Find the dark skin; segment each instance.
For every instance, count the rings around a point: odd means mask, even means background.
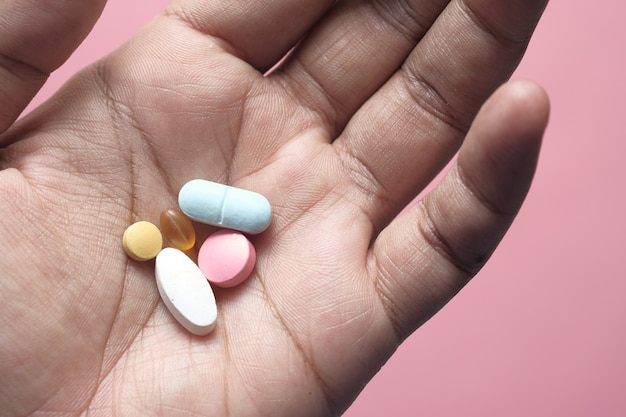
[[[119,49],[83,70],[42,106],[16,123],[15,119],[54,69],[68,57],[98,18],[105,1],[59,0],[0,1],[0,130],[0,196],[0,309],[0,407],[5,415],[106,416],[324,416],[341,414],[399,344],[461,289],[484,265],[518,212],[532,179],[550,107],[544,90],[528,80],[504,83],[518,63],[546,2],[538,0],[464,0],[346,1],[333,7],[333,0],[179,0]],[[153,262],[132,262],[120,248],[124,229],[138,219],[156,222],[161,211],[175,204],[178,188],[192,178],[203,178],[261,192],[275,209],[270,229],[252,238],[259,259],[252,277],[238,288],[215,291],[220,315],[216,330],[207,337],[192,336],[173,320],[160,300],[154,280]],[[401,216],[396,216],[460,150],[445,179]],[[262,76],[302,38],[297,49],[277,71]],[[212,231],[198,226],[201,237]]]

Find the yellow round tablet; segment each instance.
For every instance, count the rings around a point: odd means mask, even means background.
[[[122,241],[124,249],[128,256],[137,261],[146,261],[155,258],[162,248],[163,240],[161,233],[157,226],[147,221],[139,221],[128,227],[124,232]]]

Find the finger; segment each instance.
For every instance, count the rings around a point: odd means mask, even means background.
[[[80,43],[91,29],[99,16],[107,0],[86,1],[82,0],[26,0],[20,1],[0,0],[0,132],[6,130],[15,120],[45,82],[49,74],[63,63]]]
[[[331,135],[340,131],[359,106],[397,70],[417,43],[427,31],[447,4],[449,0],[371,0],[367,1],[351,0],[339,4],[315,29],[303,42],[277,75],[287,88],[307,106],[319,112],[330,125]]]
[[[513,71],[524,52],[531,35],[545,5],[543,0],[510,0],[502,1],[480,0],[452,1],[409,57],[401,69],[350,121],[340,138],[334,144],[344,159],[346,168],[356,185],[347,196],[348,201],[359,201],[372,220],[375,233],[383,227],[424,187],[455,153],[476,113],[484,101]]]
[[[548,120],[549,102],[543,90],[532,82],[518,81],[507,84],[497,91],[481,110],[468,133],[466,141],[460,150],[457,162],[441,183],[422,200],[388,226],[379,236],[372,249],[379,293],[398,332],[403,337],[441,308],[482,266],[493,252],[517,213],[532,181],[543,133]]]
[[[246,61],[261,72],[265,72],[290,50],[335,1],[329,0],[308,1],[304,0],[291,1],[283,0],[243,0],[233,1],[177,0],[169,7],[168,11],[196,30],[224,41],[231,48],[231,52]]]

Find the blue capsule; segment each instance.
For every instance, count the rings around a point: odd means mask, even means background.
[[[262,233],[271,223],[272,210],[268,200],[263,195],[250,191],[205,180],[195,179],[185,184],[179,192],[178,201],[180,209],[190,218],[198,222],[252,234]]]

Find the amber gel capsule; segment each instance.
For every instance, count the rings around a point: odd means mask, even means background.
[[[181,210],[174,208],[170,208],[163,211],[160,216],[160,224],[162,232],[173,247],[182,251],[190,250],[195,245],[196,237],[195,231],[191,221]]]

